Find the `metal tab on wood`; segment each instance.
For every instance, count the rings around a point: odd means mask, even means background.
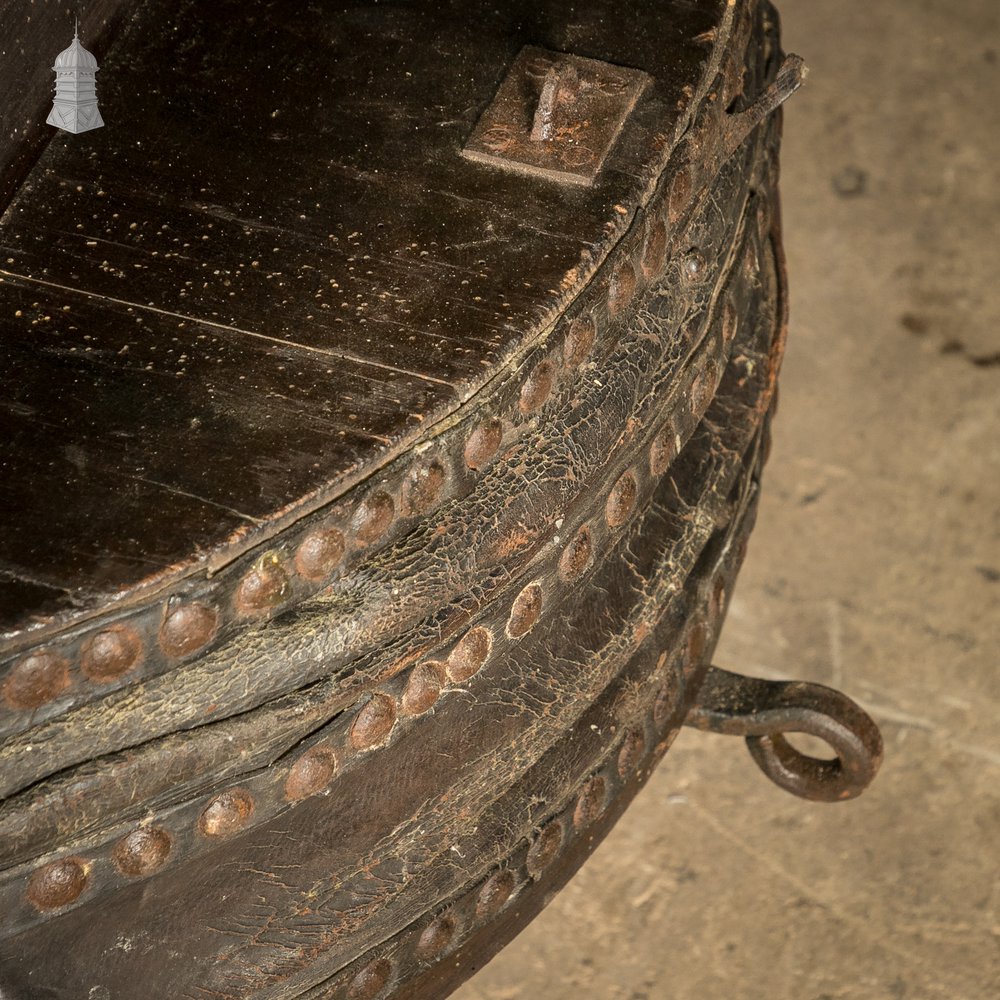
[[[493,99],[476,126],[463,151],[464,157],[519,172],[544,176],[564,182],[588,186],[592,185],[634,106],[651,79],[645,72],[529,45],[522,49]]]

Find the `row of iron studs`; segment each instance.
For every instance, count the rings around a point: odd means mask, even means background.
[[[341,974],[322,995],[322,1000],[345,997],[349,1000],[373,1000],[393,993],[393,988],[405,985],[399,978],[443,959],[462,946],[466,939],[504,911],[524,888],[541,879],[574,837],[588,837],[588,831],[612,804],[617,785],[623,790],[631,781],[647,776],[655,760],[664,753],[679,724],[675,714],[683,691],[679,679],[692,675],[705,651],[706,627],[699,619],[689,627],[682,665],[671,665],[662,684],[656,686],[645,710],[646,724],[633,724],[600,766],[587,779],[563,811],[545,820],[528,844],[475,886],[456,897],[421,927],[406,930],[397,937],[394,950]]]
[[[318,527],[310,531],[298,545],[291,566],[272,551],[260,557],[237,585],[232,604],[238,618],[250,618],[275,611],[292,595],[292,572],[310,585],[321,586],[343,561],[348,549],[348,539],[339,527]],[[2,702],[15,711],[34,711],[63,694],[73,684],[70,659],[59,651],[43,648],[31,652],[13,665],[2,685]],[[642,245],[625,249],[607,284],[607,313],[614,322],[634,301],[640,272],[650,284],[665,269],[669,230],[663,217],[650,211]],[[78,658],[82,675],[99,685],[115,683],[135,669],[144,659],[144,644],[137,628],[120,623],[104,627],[81,641]],[[519,413],[530,416],[550,399],[559,371],[577,368],[589,357],[597,338],[596,308],[570,321],[562,347],[562,367],[549,357],[538,362],[522,383],[518,401]],[[172,659],[186,658],[206,647],[217,634],[221,623],[219,605],[200,600],[168,600],[156,639],[164,655]],[[442,498],[448,475],[443,463],[436,458],[414,462],[399,486],[399,506],[405,517],[429,513]],[[397,502],[386,489],[376,489],[361,501],[350,519],[353,546],[359,550],[383,540],[397,515]],[[467,437],[463,449],[464,466],[476,473],[484,469],[500,449],[506,428],[498,417],[482,420]],[[680,167],[666,195],[665,216],[674,227],[692,206],[693,164]],[[688,250],[682,262],[682,274],[690,284],[707,278],[705,257],[697,250]]]
[[[300,541],[290,563],[271,551],[258,558],[237,585],[232,601],[236,617],[246,619],[274,612],[292,596],[293,574],[310,585],[322,585],[340,565],[348,551],[349,539],[339,527],[317,526]],[[4,706],[17,712],[35,711],[65,693],[73,684],[71,657],[56,649],[40,648],[14,663],[0,689]],[[82,639],[75,659],[83,676],[100,686],[118,682],[142,663],[146,654],[140,629],[117,622]],[[218,634],[222,617],[219,605],[203,600],[168,600],[156,638],[163,655],[177,661],[204,649]],[[517,400],[520,415],[531,415],[550,399],[559,372],[577,368],[587,360],[596,342],[597,326],[592,314],[582,314],[569,323],[562,349],[562,366],[549,357],[538,362],[525,378]],[[615,320],[631,305],[637,290],[637,269],[650,281],[660,274],[666,265],[667,228],[663,219],[651,213],[639,259],[634,248],[613,270],[607,289],[608,318]],[[404,516],[421,516],[431,511],[442,497],[449,474],[439,458],[416,461],[403,477],[398,493],[398,506]],[[362,500],[350,518],[350,541],[357,550],[383,541],[397,515],[397,501],[386,489],[376,489]],[[505,437],[504,422],[493,416],[478,423],[463,444],[463,463],[472,472],[481,472],[497,454]],[[678,190],[686,202],[691,193],[687,182],[676,179],[668,199],[668,214],[673,222],[678,216]],[[694,251],[687,253],[684,266],[691,279],[704,278],[704,258]],[[683,169],[677,178],[688,178]]]
[[[394,949],[338,976],[322,994],[310,993],[312,1000],[377,1000],[381,997],[402,995],[393,990],[405,985],[406,972],[430,966],[461,947],[464,941],[489,921],[499,916],[524,888],[541,879],[574,835],[581,837],[611,804],[616,783],[624,790],[633,779],[642,780],[668,748],[679,724],[674,715],[683,695],[683,683],[694,677],[719,633],[733,581],[746,554],[746,529],[740,524],[717,530],[716,536],[740,534],[734,556],[719,567],[715,575],[707,581],[708,604],[705,617],[696,614],[689,623],[680,664],[673,664],[645,708],[646,725],[632,725],[605,761],[583,784],[575,799],[561,812],[545,821],[531,840],[522,862],[515,860],[523,851],[515,852],[504,867],[498,868],[474,888],[459,894],[420,928],[404,929],[389,946]],[[763,442],[755,459],[754,478],[763,464],[765,447]],[[768,438],[767,420],[760,434]],[[647,730],[652,730],[653,741],[647,741]]]
[[[485,661],[492,646],[492,635],[486,628],[476,627],[454,648],[444,665],[430,660],[415,668],[399,705],[387,694],[377,693],[360,709],[348,737],[352,750],[369,750],[387,740],[400,710],[405,715],[420,715],[434,705],[447,679],[458,683],[474,675]],[[87,887],[92,863],[70,856],[38,869],[29,880],[27,898],[40,911],[60,910],[76,901]],[[169,859],[173,838],[161,827],[141,826],[117,843],[112,851],[112,861],[121,874],[130,878],[143,877],[160,869]],[[229,789],[212,799],[199,816],[198,831],[206,837],[226,837],[245,827],[255,809],[253,799],[244,789]],[[316,746],[302,756],[290,770],[285,787],[286,798],[293,801],[323,790],[337,771],[337,754],[328,747]],[[506,630],[509,637],[518,638],[531,630],[542,612],[542,586],[535,581],[523,589],[513,603]],[[613,485],[604,507],[607,525],[614,529],[625,523],[634,508],[638,490],[635,475],[629,470]],[[587,569],[592,555],[589,525],[581,527],[559,557],[559,576],[569,581]],[[669,420],[649,447],[649,467],[655,477],[664,474],[677,450],[678,435]],[[321,538],[315,530],[300,545],[295,560],[297,569],[321,564],[329,546],[329,535]],[[575,363],[582,363],[594,342],[593,320],[575,320],[563,348],[568,362],[584,342],[587,349]],[[691,391],[694,412],[703,410],[711,400],[720,372],[717,364],[707,366]],[[502,428],[494,446],[483,442],[485,425],[480,425],[466,441],[466,463],[471,469],[488,448],[492,458],[502,441]],[[354,519],[363,540],[376,511],[392,504],[392,497],[363,501]],[[521,411],[528,412],[539,397],[539,369],[552,364],[543,360],[526,379],[521,392]],[[662,240],[665,253],[666,227],[654,215],[648,224],[643,253],[644,261]],[[633,268],[623,273],[620,265],[610,284],[631,298],[635,291]],[[736,333],[736,308],[727,301],[723,317],[723,343],[728,346]],[[259,565],[245,577],[236,595],[259,589],[267,568]],[[343,537],[337,529],[325,529],[340,536],[337,563],[343,555]],[[190,604],[175,610],[168,620],[186,607],[207,610],[204,605]],[[580,323],[587,323],[590,332],[579,336]],[[633,281],[622,280],[621,273],[631,274]],[[552,386],[548,387],[538,405],[543,404]],[[543,368],[542,383],[549,379]]]
[[[385,745],[399,716],[418,716],[431,709],[448,683],[463,684],[480,670],[492,652],[493,634],[486,626],[473,626],[453,648],[444,661],[427,660],[413,668],[402,696],[398,700],[382,691],[374,692],[357,713],[347,735],[347,749],[359,753]],[[27,899],[40,912],[59,910],[76,902],[88,886],[93,862],[73,855],[50,863],[36,870],[28,882]],[[146,877],[161,869],[169,861],[174,839],[165,827],[142,825],[116,843],[111,850],[111,861],[120,874],[128,878]],[[256,807],[251,792],[237,786],[212,797],[197,819],[198,834],[208,838],[225,838],[238,832],[249,823]],[[322,742],[309,749],[290,767],[284,785],[284,798],[292,802],[320,793],[329,785],[339,768],[338,753]],[[522,589],[512,603],[505,630],[509,639],[520,639],[534,627],[542,614],[544,599],[542,584],[535,580]],[[627,470],[613,485],[605,502],[604,519],[610,529],[622,528],[634,510],[638,494],[637,474]],[[557,570],[566,583],[580,577],[592,560],[591,524],[582,525],[560,554]],[[677,432],[669,421],[651,443],[648,459],[651,472],[658,477],[664,473],[676,448]]]
[[[374,692],[358,711],[346,737],[348,751],[363,752],[385,745],[400,715],[413,717],[430,711],[448,683],[463,684],[479,671],[491,653],[494,634],[485,626],[473,626],[453,648],[444,661],[427,660],[413,668],[402,696],[398,700],[383,691]],[[93,861],[71,855],[38,868],[29,879],[26,895],[33,907],[41,913],[59,911],[77,901],[89,884]],[[174,838],[165,827],[143,824],[117,842],[110,850],[110,860],[119,873],[129,879],[146,877],[161,869],[170,859]],[[229,837],[246,827],[256,810],[251,792],[237,786],[219,793],[208,802],[197,818],[197,834],[210,839]],[[291,803],[324,791],[339,769],[338,753],[322,742],[309,749],[290,767],[284,785],[284,798]],[[529,633],[541,616],[544,600],[542,584],[535,580],[524,587],[512,603],[504,632],[512,640]],[[609,529],[620,529],[633,513],[638,495],[637,471],[627,470],[614,482],[605,501],[603,517]],[[558,574],[568,583],[585,572],[593,557],[592,524],[581,525],[559,555]],[[648,467],[654,478],[664,475],[676,453],[681,434],[672,418],[656,433],[648,449]],[[712,372],[703,391],[691,391],[691,422],[696,420],[713,395],[719,366],[707,365],[701,374]],[[735,310],[723,314],[723,340],[727,345],[735,330]]]
[[[375,692],[358,712],[347,738],[351,751],[368,751],[386,743],[400,713],[410,717],[430,710],[448,681],[460,684],[474,675],[483,666],[492,648],[493,634],[482,625],[470,630],[442,663],[428,660],[414,668],[400,702],[383,692]],[[69,856],[39,868],[28,881],[27,899],[41,912],[57,911],[77,901],[88,885],[92,862]],[[118,842],[110,853],[115,868],[127,879],[152,875],[168,862],[174,840],[165,829],[144,824]],[[245,789],[233,788],[216,795],[202,811],[197,822],[199,834],[209,838],[230,836],[247,826],[256,808],[252,796]],[[305,753],[290,769],[285,786],[285,797],[291,802],[323,791],[338,769],[337,752],[320,744]],[[541,615],[543,600],[542,584],[532,581],[514,599],[506,626],[507,637],[515,639],[527,634]],[[611,530],[624,526],[634,509],[638,493],[636,474],[631,470],[624,472],[608,492],[603,519]],[[591,525],[583,524],[560,554],[558,572],[567,583],[583,573],[592,559]],[[649,469],[655,478],[665,474],[681,440],[673,418],[654,436],[648,451]],[[697,375],[690,393],[692,419],[696,421],[711,400],[721,371],[717,359],[711,359]],[[727,300],[722,319],[722,344],[727,348],[735,337],[737,318],[733,303]]]

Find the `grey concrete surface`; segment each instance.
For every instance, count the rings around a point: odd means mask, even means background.
[[[878,720],[886,740],[886,761],[875,785],[857,802],[827,806],[794,800],[764,780],[738,740],[686,731],[622,821],[575,879],[515,942],[456,994],[457,1000],[717,1000],[995,1000],[1000,994],[998,861],[1000,857],[1000,672],[1000,64],[1000,6],[993,0],[784,0],[785,48],[804,54],[813,72],[787,107],[783,167],[784,218],[792,284],[792,322],[772,459],[765,478],[762,510],[716,661],[746,673],[829,682],[857,698]]]

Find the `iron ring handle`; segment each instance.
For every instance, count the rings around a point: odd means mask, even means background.
[[[745,737],[752,758],[774,783],[795,795],[815,801],[840,801],[858,796],[877,774],[884,753],[881,735],[873,720],[854,702],[836,690],[814,683],[770,681],[741,675],[710,666],[696,701],[684,723],[699,729]],[[808,734],[824,740],[837,755],[834,760],[822,760],[803,754],[790,745],[784,734],[795,732]]]

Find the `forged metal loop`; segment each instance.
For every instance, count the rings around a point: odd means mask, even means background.
[[[840,801],[858,796],[873,779],[881,763],[884,750],[879,730],[870,717],[843,693],[821,685],[802,682],[779,682],[747,677],[710,666],[696,703],[686,719],[686,724],[704,730],[745,737],[751,755],[767,776],[782,788],[798,796],[817,801]],[[805,733],[822,739],[836,752],[836,759],[822,760],[803,754],[791,746],[783,734],[793,732]]]
[[[753,103],[742,112],[727,116],[724,122],[722,141],[722,149],[723,159],[728,158],[742,143],[748,134],[771,114],[801,86],[808,72],[803,59],[799,55],[787,54],[775,79],[767,89],[761,93]]]

